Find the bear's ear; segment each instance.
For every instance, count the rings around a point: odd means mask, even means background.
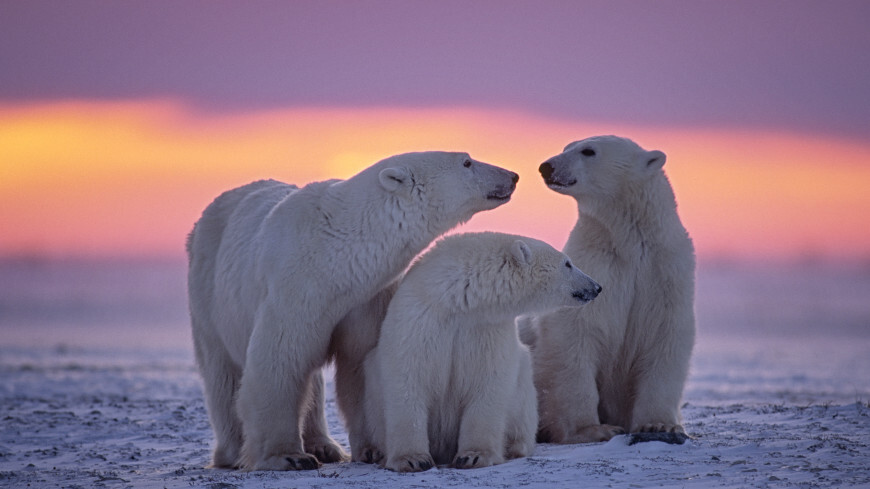
[[[409,186],[411,182],[410,174],[407,169],[398,167],[390,167],[383,170],[379,173],[379,180],[381,184],[387,191],[394,192],[405,186]]]
[[[517,240],[512,243],[510,250],[512,255],[517,262],[522,265],[528,265],[531,263],[532,253],[530,248],[523,240]]]
[[[650,170],[657,170],[663,167],[665,163],[666,159],[666,155],[661,151],[657,150],[653,150],[647,152],[645,156],[646,160],[646,167]]]

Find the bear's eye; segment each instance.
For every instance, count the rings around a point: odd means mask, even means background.
[[[472,164],[471,160],[466,160],[463,164],[463,165],[465,168],[469,168],[473,165]]]
[[[566,268],[572,269],[572,265],[570,261],[566,261],[565,264]]]
[[[594,156],[597,154],[596,153],[593,149],[589,148],[583,148],[585,149],[581,150],[581,155],[589,157]]]

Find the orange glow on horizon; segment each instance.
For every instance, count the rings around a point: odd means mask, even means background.
[[[81,101],[0,107],[0,255],[182,256],[184,238],[204,207],[221,191],[263,177],[301,184],[327,178],[347,178],[381,158],[397,153],[433,149],[468,151],[476,158],[517,171],[522,177],[513,201],[494,211],[478,215],[460,230],[488,229],[535,236],[561,248],[577,216],[572,200],[545,189],[537,170],[539,164],[571,141],[598,134],[613,133],[630,137],[648,149],[661,149],[669,155],[665,169],[677,192],[680,214],[693,237],[701,258],[799,258],[809,256],[870,259],[870,227],[866,223],[870,210],[870,145],[790,134],[725,130],[622,126],[555,120],[517,112],[467,108],[399,109],[300,108],[216,115],[198,112],[176,102],[147,100],[118,103]]]

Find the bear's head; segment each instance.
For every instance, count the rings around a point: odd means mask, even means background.
[[[378,180],[383,188],[410,206],[423,208],[431,218],[441,217],[456,221],[453,225],[467,221],[477,212],[493,209],[509,201],[519,178],[518,174],[471,158],[467,153],[430,151],[397,155],[379,162]]]
[[[569,257],[546,243],[531,238],[519,237],[510,244],[509,251],[515,273],[521,278],[521,294],[515,299],[526,303],[521,313],[538,313],[557,308],[582,305],[592,300],[601,293],[602,287],[572,263]]]
[[[627,194],[642,188],[650,179],[662,177],[663,173],[662,168],[666,160],[666,155],[659,150],[647,151],[629,139],[615,136],[598,136],[574,142],[566,146],[562,153],[551,158],[540,165],[539,170],[547,186],[556,192],[572,196],[581,204],[597,202],[607,206],[609,201],[624,201]]]
[[[521,314],[542,312],[562,307],[582,305],[594,299],[601,291],[601,286],[571,263],[568,257],[545,242],[525,237],[493,232],[456,234],[442,239],[409,270],[406,281],[421,284],[420,296],[435,297],[440,307],[453,311],[465,312],[476,311],[489,318],[510,319]]]

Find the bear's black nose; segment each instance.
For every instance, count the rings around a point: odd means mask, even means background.
[[[596,284],[595,289],[596,296],[602,292],[603,288],[598,284]]]
[[[539,170],[544,179],[549,179],[554,171],[554,167],[548,162],[545,162],[540,165]]]
[[[514,172],[512,179],[513,184],[515,184],[517,183],[519,179],[519,175],[515,173]]]

